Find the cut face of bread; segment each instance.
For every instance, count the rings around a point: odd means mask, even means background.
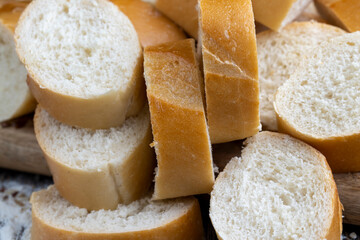
[[[307,56],[294,75],[280,87],[276,95],[275,102],[275,110],[277,111],[279,130],[295,136],[309,143],[322,152],[326,157],[333,171],[337,172],[360,171],[360,153],[359,149],[360,133],[360,107],[359,100],[360,84],[359,80],[360,72],[360,32],[340,36],[322,44]]]
[[[15,50],[15,44],[13,34],[14,29],[13,28],[16,24],[25,4],[19,6],[15,3],[5,3],[0,6],[0,84],[0,122],[14,118],[28,113],[34,110],[36,105],[34,98],[31,95],[26,82],[27,72],[24,66],[20,61]]]
[[[78,129],[59,122],[53,118],[42,108],[38,106],[34,120],[35,133],[40,146],[45,155],[56,186],[62,196],[74,204],[90,210],[105,209],[115,209],[119,202],[128,203],[141,197],[146,193],[153,177],[154,161],[153,152],[149,145],[152,140],[149,116],[147,107],[136,117],[128,118],[121,127],[101,130]]]
[[[212,143],[219,143],[242,139],[256,134],[260,129],[259,114],[258,64],[257,62],[256,39],[252,4],[250,0],[226,0],[221,1],[213,0],[201,0],[199,3],[200,15],[200,45],[202,50],[205,84],[206,104],[206,108],[210,137]]]
[[[88,239],[98,240],[109,239],[125,239],[129,240],[138,239],[190,239],[196,240],[201,239],[203,234],[201,217],[199,205],[196,199],[192,197],[173,200],[161,201],[151,201],[149,196],[143,198],[128,205],[118,205],[115,210],[102,210],[89,212],[85,209],[74,206],[60,196],[60,195],[53,185],[47,189],[34,193],[31,198],[33,219],[32,236],[32,240],[44,240],[53,239],[62,240],[69,239],[73,240]]]
[[[296,17],[300,15],[303,10],[307,7],[311,0],[274,0],[270,1],[266,0],[253,0],[252,2],[253,4],[255,20],[259,22],[273,30],[278,30],[286,25],[296,18]]]
[[[21,60],[25,65],[31,77],[29,84],[34,95],[46,110],[57,119],[67,124],[89,128],[106,128],[121,125],[132,103],[138,81],[141,81],[141,49],[136,31],[127,17],[113,4],[104,0],[67,1],[63,0],[35,0],[30,3],[28,7],[23,13],[16,29],[15,37],[17,45],[17,51]]]
[[[145,77],[150,108],[151,120],[154,142],[158,163],[157,172],[155,178],[155,184],[154,199],[161,199],[205,193],[209,193],[213,189],[214,177],[212,162],[211,146],[204,112],[202,89],[202,80],[195,55],[195,44],[193,39],[179,41],[146,48],[144,54]]]
[[[169,42],[181,40],[186,38],[186,37],[182,30],[174,23],[157,10],[156,8],[149,3],[144,2],[140,0],[111,0],[132,22],[138,34],[140,42],[143,47],[151,46]]]
[[[313,239],[340,239],[342,224],[341,206],[332,174],[324,156],[308,145],[287,135],[276,133],[262,132],[247,140],[241,156],[233,158],[216,180],[210,203],[210,216],[215,229],[220,239],[300,239],[304,240]]]
[[[356,0],[314,0],[315,4],[321,15],[324,18],[330,23],[334,24],[350,32],[360,31],[360,1]]]
[[[343,35],[345,32],[339,28],[328,25],[315,22],[294,22],[283,28],[281,32],[269,31],[263,32],[257,35],[257,43],[259,67],[260,97],[260,117],[262,125],[264,129],[276,131],[277,129],[276,115],[273,107],[273,103],[276,91],[295,71],[304,56],[324,41],[337,36]]]

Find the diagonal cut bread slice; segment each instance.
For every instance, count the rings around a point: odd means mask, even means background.
[[[246,140],[241,156],[232,159],[216,179],[210,202],[210,217],[219,238],[224,240],[233,239],[299,239],[303,240],[316,239],[339,240],[342,232],[342,210],[333,176],[324,156],[312,147],[301,141],[284,134],[267,132],[262,132]]]
[[[31,198],[32,208],[32,240],[48,240],[50,239],[63,240],[140,240],[144,239],[151,240],[181,240],[185,239],[190,240],[198,240],[203,238],[203,232],[201,216],[199,204],[196,198],[192,197],[160,201],[151,201],[151,197],[147,196],[128,205],[123,205],[119,204],[115,210],[102,210],[89,212],[85,209],[74,206],[66,200],[62,198],[54,186],[50,186],[48,189],[33,193]]]
[[[360,89],[360,31],[334,38],[322,44],[306,57],[297,70],[279,89],[275,97],[275,109],[277,117],[279,131],[290,134],[310,144],[324,154],[333,172],[360,172],[360,153],[359,149],[360,137],[360,99],[359,95]]]
[[[142,76],[142,50],[135,30],[129,19],[113,4],[105,0],[87,0],[81,1],[69,0],[33,0],[22,14],[15,32],[16,48],[21,61],[25,64],[30,76],[28,83],[31,90],[38,102],[54,117],[60,121],[73,126],[96,129],[120,126],[124,122],[126,115],[136,115],[143,108],[145,92],[137,93],[145,88]]]
[[[356,0],[314,0],[316,6],[322,17],[328,21],[329,23],[334,24],[350,32],[360,31],[360,1]]]
[[[143,47],[151,46],[169,42],[181,40],[186,38],[184,32],[174,23],[157,10],[156,8],[149,3],[145,2],[141,0],[111,0],[130,20],[134,26],[138,34],[139,39],[142,46]]]
[[[137,117],[128,118],[121,127],[102,130],[78,129],[62,123],[50,116],[40,105],[35,112],[34,125],[35,131],[38,142],[45,156],[56,186],[62,196],[73,204],[89,210],[108,209],[114,209],[120,203],[129,203],[143,196],[147,191],[152,181],[155,164],[154,154],[149,145],[152,139],[149,115],[147,105]]]
[[[268,130],[277,131],[276,115],[274,110],[273,103],[276,91],[295,71],[304,56],[321,43],[331,38],[345,34],[345,32],[339,28],[330,25],[314,22],[295,22],[286,26],[279,33],[271,30],[257,34],[257,44],[259,67],[260,99],[260,115],[261,123],[264,129]]]
[[[270,0],[272,1],[266,0],[254,0],[252,1],[254,12],[255,20],[268,27],[273,30],[277,31],[291,22],[298,17],[309,4],[312,0]]]
[[[36,101],[32,96],[26,83],[27,76],[27,72],[24,66],[20,61],[16,53],[15,48],[14,33],[15,27],[22,12],[28,3],[11,1],[3,1],[0,5],[0,70],[1,68],[0,77],[0,94],[1,98],[0,103],[0,122],[12,119],[31,112],[36,108]]]
[[[251,0],[202,0],[199,2],[200,16],[200,39],[199,44],[202,50],[205,83],[206,105],[206,110],[210,133],[211,143],[222,143],[246,138],[255,134],[259,131],[260,126],[259,113],[259,99],[258,70],[255,29],[253,13]]]
[[[195,43],[193,39],[179,41],[146,48],[144,52],[144,64],[147,92],[150,108],[151,121],[154,138],[154,145],[157,157],[158,165],[155,181],[154,199],[163,199],[211,192],[214,181],[211,147],[205,116],[203,102],[203,87],[202,80],[195,54]]]

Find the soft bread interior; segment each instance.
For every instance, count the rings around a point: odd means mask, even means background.
[[[165,225],[184,215],[190,209],[194,203],[194,198],[183,198],[161,201],[151,201],[150,195],[144,198],[133,202],[128,205],[123,205],[119,204],[116,210],[102,210],[89,212],[85,209],[74,206],[60,196],[54,186],[50,186],[47,190],[44,190],[32,195],[32,207],[38,217],[49,225],[71,231],[94,233],[117,233],[131,231],[137,231],[157,228]]]
[[[99,130],[94,130],[72,127],[62,123],[53,118],[42,108],[38,107],[36,114],[35,127],[37,131],[37,138],[46,153],[58,161],[71,167],[90,171],[104,168],[111,162],[115,162],[119,163],[128,157],[147,134],[150,120],[148,108],[146,106],[139,115],[135,117],[128,118],[121,127]]]
[[[25,68],[18,58],[15,49],[15,45],[13,35],[9,29],[7,28],[0,22],[0,90],[0,122],[8,119],[12,117],[23,104],[27,96],[28,92],[28,88],[26,82],[27,72]]]
[[[290,23],[292,21],[301,14],[304,9],[308,6],[311,1],[312,0],[295,0],[292,6],[286,16],[281,25],[281,27],[283,27]]]
[[[89,0],[77,1],[55,0],[34,0],[23,13],[16,31],[17,49],[32,77],[39,83],[41,88],[48,88],[57,92],[82,98],[87,98],[103,94],[113,90],[126,90],[141,55],[141,49],[137,35],[134,28],[128,18],[111,3],[104,0]]]
[[[259,65],[260,97],[260,115],[262,124],[266,129],[273,130],[277,130],[276,116],[273,106],[274,97],[277,90],[295,71],[304,56],[310,51],[324,41],[337,36],[343,35],[345,32],[339,28],[328,25],[315,22],[307,22],[301,23],[295,22],[282,29],[281,32],[269,31],[258,34],[257,39],[257,45]]]
[[[359,96],[360,88],[360,32],[356,32],[338,37],[322,44],[309,55],[306,58],[293,76],[280,87],[276,96],[276,108],[281,117],[285,119],[300,132],[312,136],[321,137],[344,136],[360,132],[360,100]]]
[[[331,172],[327,165],[324,157],[315,150],[304,143],[284,134],[262,132],[247,140],[240,158],[233,158],[217,179],[211,194],[210,215],[212,222],[218,234],[224,239],[253,239],[255,235],[257,239],[323,239],[331,223],[333,215],[333,197],[336,190]]]

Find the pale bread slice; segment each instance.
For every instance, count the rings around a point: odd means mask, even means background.
[[[154,199],[163,199],[211,192],[214,181],[211,147],[206,121],[203,100],[203,84],[195,54],[195,43],[193,39],[179,41],[146,48],[144,54],[145,64],[144,62],[147,92],[150,108],[151,121],[154,138],[154,142],[158,163],[155,179]]]
[[[31,90],[38,102],[53,116],[60,121],[73,126],[96,129],[120,126],[124,121],[126,116],[136,114],[141,110],[144,103],[144,95],[137,92],[143,90],[142,65],[142,50],[135,30],[129,19],[113,4],[105,0],[86,0],[82,1],[52,0],[33,0],[22,14],[15,32],[16,46],[18,54],[28,71],[30,76],[28,83]]]
[[[78,129],[62,123],[50,116],[40,105],[36,111],[34,122],[35,131],[38,142],[45,156],[56,186],[62,196],[73,204],[89,210],[108,209],[114,209],[120,203],[129,203],[143,196],[147,192],[152,181],[155,164],[154,154],[149,145],[152,139],[149,115],[147,105],[137,117],[128,118],[121,127],[102,130]]]
[[[359,96],[360,88],[360,32],[345,34],[323,43],[307,56],[299,67],[294,75],[280,87],[275,97],[275,109],[277,116],[279,131],[287,133],[305,141],[316,148],[325,155],[333,172],[360,172],[360,153],[359,149],[360,135],[360,100]]]
[[[295,22],[288,25],[281,30],[281,32],[269,31],[263,32],[257,35],[257,43],[259,67],[260,99],[260,117],[263,128],[267,130],[277,131],[276,115],[273,107],[273,103],[276,91],[295,71],[304,56],[315,48],[321,43],[331,38],[345,34],[345,32],[339,28],[329,25],[320,23],[314,22]]]
[[[33,111],[36,106],[36,101],[32,96],[26,82],[27,76],[27,72],[24,66],[20,61],[15,51],[14,30],[21,13],[27,5],[27,3],[16,2],[12,1],[8,2],[4,1],[0,6],[0,86],[0,122],[12,119],[24,115]]]
[[[31,196],[33,224],[32,222],[32,240],[47,240],[51,239],[62,240],[85,240],[89,239],[94,240],[122,240],[140,240],[144,239],[153,240],[169,239],[178,240],[198,240],[203,238],[203,232],[201,216],[199,204],[196,198],[192,197],[161,201],[151,201],[150,196],[145,197],[128,205],[123,205],[119,204],[115,210],[102,210],[89,212],[85,209],[74,206],[62,198],[54,186],[50,186],[47,190],[43,190],[35,193]]]
[[[222,1],[212,0],[201,0],[199,3],[200,19],[199,17],[200,31],[200,38],[199,45],[201,49],[203,62],[206,100],[206,111],[209,128],[211,143],[221,143],[245,138],[255,134],[260,130],[259,109],[259,99],[258,68],[254,19],[251,0],[226,0]]]
[[[233,239],[293,239],[300,240],[316,239],[339,240],[342,232],[342,210],[333,176],[324,156],[312,147],[296,139],[284,134],[266,132],[262,132],[247,140],[241,156],[232,159],[216,179],[210,202],[210,217],[219,238],[224,240]]]

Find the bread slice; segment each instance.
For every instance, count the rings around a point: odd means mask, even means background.
[[[360,73],[360,31],[338,37],[322,44],[308,56],[293,76],[280,87],[275,97],[275,107],[279,130],[294,136],[310,144],[324,154],[333,172],[360,172],[360,153],[359,149],[360,135],[360,106],[359,101],[360,83],[359,79]]]
[[[302,12],[294,21],[315,21],[325,23],[327,23],[325,19],[323,19],[315,6],[314,2],[312,0],[310,3]]]
[[[186,37],[182,30],[170,20],[158,11],[157,12],[156,8],[149,3],[138,0],[111,0],[130,20],[134,26],[138,34],[140,42],[143,47],[151,46],[169,42],[181,40],[186,38]]]
[[[320,23],[314,22],[295,22],[288,25],[279,32],[271,31],[263,32],[257,35],[257,43],[259,67],[260,99],[260,117],[263,128],[268,130],[277,131],[276,115],[273,106],[274,97],[277,90],[295,71],[304,56],[314,48],[324,41],[337,36],[343,35],[345,32],[339,28]]]
[[[191,36],[196,39],[198,39],[198,9],[197,11],[198,0],[144,0],[150,2],[155,5],[156,8],[182,28]]]
[[[254,12],[255,20],[259,22],[273,30],[278,30],[280,29],[297,18],[308,5],[312,0],[270,0],[272,1],[266,0],[254,0],[252,1]]]
[[[266,132],[262,132],[247,140],[241,156],[233,158],[216,180],[210,202],[210,217],[219,238],[223,240],[234,239],[299,239],[303,240],[316,239],[339,240],[342,232],[342,210],[333,176],[324,156],[319,152],[303,142],[284,134]]]
[[[73,204],[89,210],[108,209],[114,209],[120,203],[129,203],[141,197],[147,192],[152,180],[155,163],[154,154],[149,145],[152,139],[149,115],[147,107],[136,117],[128,118],[121,127],[102,130],[77,129],[59,122],[50,116],[42,107],[37,107],[34,122],[35,131],[38,142],[46,158],[56,186],[62,196]]]
[[[50,186],[47,190],[44,190],[34,193],[31,198],[33,223],[32,228],[32,240],[47,240],[51,239],[62,240],[84,240],[88,239],[97,240],[119,240],[123,239],[130,240],[138,240],[142,239],[155,240],[164,240],[168,239],[179,240],[187,239],[192,240],[202,239],[203,235],[202,223],[199,205],[197,200],[193,197],[162,201],[151,201],[149,196],[143,198],[128,205],[118,205],[115,210],[102,210],[89,212],[85,209],[74,206],[60,196],[54,186]]]
[[[150,108],[151,121],[155,147],[158,163],[155,179],[154,199],[161,199],[205,193],[209,193],[213,189],[214,177],[212,162],[211,146],[205,117],[202,92],[203,86],[198,64],[195,57],[195,43],[193,39],[179,41],[146,48],[144,52],[144,64],[147,92]]]
[[[330,23],[334,24],[350,32],[360,31],[360,1],[356,0],[314,0],[315,4],[321,15],[325,19]]]
[[[258,69],[255,30],[251,0],[226,0],[222,1],[212,0],[202,0],[199,2],[200,16],[200,28],[201,40],[200,45],[202,49],[205,80],[206,106],[207,117],[209,126],[210,137],[212,143],[221,143],[245,138],[253,135],[258,132],[260,127],[259,116],[259,102]]]
[[[69,1],[65,0],[33,0],[23,13],[16,28],[15,35],[17,51],[21,61],[25,64],[30,76],[28,83],[31,90],[38,102],[54,117],[60,121],[73,126],[96,129],[120,126],[124,121],[127,113],[135,114],[142,109],[144,97],[135,91],[144,89],[142,79],[142,50],[135,30],[129,19],[113,4],[104,0]]]
[[[16,2],[12,1],[13,2],[5,2],[0,5],[0,85],[0,122],[18,117],[33,111],[36,106],[36,101],[32,96],[26,83],[27,72],[24,66],[20,61],[15,50],[15,44],[13,35],[15,26],[16,25],[21,13],[27,4],[25,3]]]

